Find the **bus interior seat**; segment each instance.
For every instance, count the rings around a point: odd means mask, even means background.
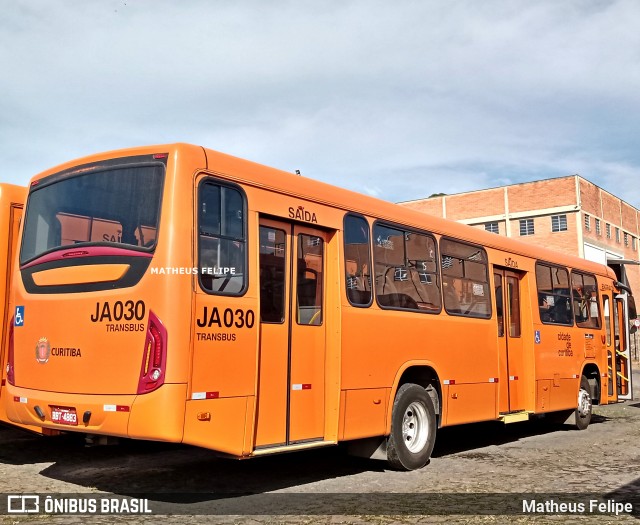
[[[445,307],[446,311],[452,313],[463,313],[462,307],[461,307],[458,295],[453,285],[453,279],[444,276],[443,281],[443,291]]]

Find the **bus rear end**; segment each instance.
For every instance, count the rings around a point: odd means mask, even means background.
[[[0,354],[0,370],[2,370],[2,379],[0,387],[0,398],[4,399],[6,395],[6,370],[9,341],[12,335],[12,328],[14,312],[13,299],[11,288],[12,276],[17,248],[19,227],[23,211],[23,207],[27,192],[25,187],[0,182],[0,249],[3,253],[0,257],[0,292],[1,304],[0,308],[2,339]],[[0,421],[7,423],[8,419],[2,404],[0,404]],[[42,432],[39,427],[21,425],[21,427],[34,432]],[[18,314],[18,325],[21,319]]]
[[[180,441],[182,436],[189,353],[179,353],[177,343],[189,329],[190,287],[178,279],[160,283],[148,272],[152,263],[182,264],[176,258],[191,256],[189,250],[180,250],[170,243],[181,222],[169,220],[174,201],[182,196],[172,189],[169,174],[176,171],[177,152],[155,152],[145,149],[89,159],[33,180],[29,190],[19,255],[19,271],[14,279],[16,311],[21,311],[22,323],[14,323],[7,367],[8,398],[4,403],[11,421],[56,429],[118,436]],[[184,312],[185,323],[175,312]]]

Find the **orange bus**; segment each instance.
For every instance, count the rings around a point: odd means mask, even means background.
[[[22,308],[25,323],[15,328],[4,407],[12,421],[58,430],[192,444],[240,458],[353,442],[360,453],[386,458],[395,469],[415,469],[428,463],[438,427],[487,420],[522,421],[537,413],[572,419],[578,429],[589,425],[592,405],[613,402],[631,393],[628,354],[628,290],[608,267],[569,257],[197,146],[173,144],[102,153],[50,169],[31,180],[14,283],[16,308]]]
[[[4,398],[6,389],[6,376],[7,352],[13,328],[13,319],[14,311],[11,293],[11,286],[14,266],[12,262],[16,256],[16,252],[18,240],[18,232],[23,211],[23,206],[28,190],[24,187],[0,182],[0,251],[4,254],[0,259],[0,295],[3,299],[0,308],[2,325],[0,356],[0,369],[2,373],[0,388],[0,398]],[[4,423],[11,423],[8,419],[3,405],[0,404],[0,421]],[[29,430],[41,432],[39,427],[20,425]]]

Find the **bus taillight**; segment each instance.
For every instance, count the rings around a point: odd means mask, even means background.
[[[12,317],[10,324],[9,331],[8,354],[7,365],[6,369],[7,375],[7,380],[11,385],[15,386],[14,354],[14,318]]]
[[[161,386],[164,382],[166,366],[167,332],[165,328],[157,316],[152,312],[149,313],[149,322],[146,335],[140,376],[137,393],[142,394],[150,392]]]
[[[149,330],[153,339],[154,343],[153,348],[153,366],[156,370],[160,368],[162,364],[162,357],[163,353],[162,340],[158,329],[154,326],[150,326]]]

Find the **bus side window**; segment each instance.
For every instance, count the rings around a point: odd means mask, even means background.
[[[570,294],[569,293],[569,274],[566,268],[553,266],[536,262],[536,282],[537,288],[540,319],[542,323],[549,324],[573,325]]]
[[[432,313],[439,313],[441,309],[440,288],[438,283],[436,245],[435,239],[430,235],[387,226],[380,224],[375,224],[373,232],[376,293],[378,304],[383,307],[395,308]]]
[[[441,297],[438,283],[436,249],[436,240],[429,235],[409,232],[405,234],[405,240],[408,278],[411,283],[408,294],[415,298],[419,308],[427,311],[436,312],[441,311]]]
[[[445,309],[449,314],[483,318],[491,318],[491,301],[487,257],[486,252],[482,248],[450,239],[442,238],[440,244],[444,302]]]
[[[384,307],[405,307],[407,300],[402,298],[396,287],[397,280],[402,278],[402,269],[404,265],[404,236],[402,231],[375,223],[373,234],[374,238],[374,253],[376,296],[378,303]]]
[[[576,272],[572,272],[572,286],[575,321],[578,326],[584,328],[600,328],[599,313],[599,306],[597,286],[595,276]]]
[[[603,312],[605,325],[606,339],[606,343],[607,347],[611,347],[611,338],[610,311],[609,296],[604,294],[603,299]]]
[[[369,232],[369,225],[363,217],[347,215],[344,222],[344,247],[346,290],[348,300],[352,304],[358,306],[367,306],[371,305],[372,295],[371,258]]]
[[[246,273],[245,205],[243,195],[238,189],[211,182],[207,180],[199,185],[198,244],[198,275],[201,288],[210,293],[225,295],[239,295],[245,292],[247,282]]]
[[[498,324],[498,336],[503,338],[504,334],[504,323],[503,302],[502,279],[502,275],[498,273],[494,273],[495,288],[496,308],[496,313]]]

